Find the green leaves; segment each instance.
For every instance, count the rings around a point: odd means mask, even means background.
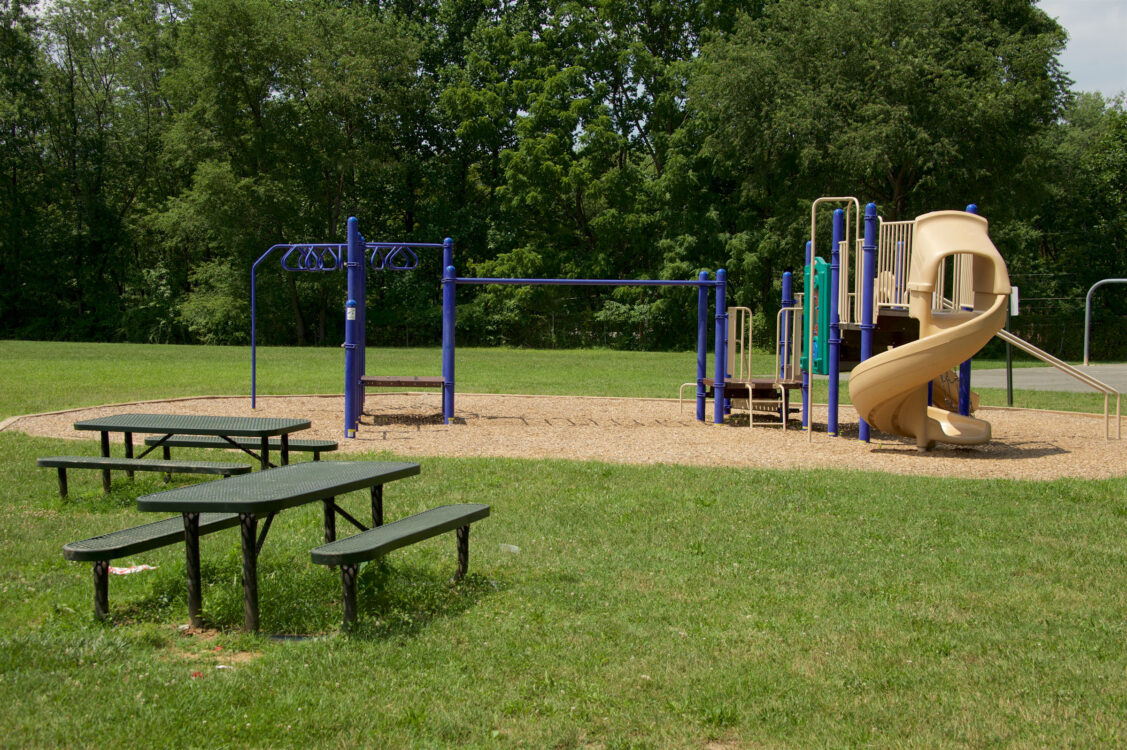
[[[1064,263],[1113,273],[1123,237],[1122,104],[1080,102],[1066,111],[1066,78],[1057,61],[1064,31],[1032,3],[1003,0],[777,0],[543,1],[441,0],[383,3],[212,0],[127,3],[120,0],[63,0],[32,17],[18,1],[3,10],[0,115],[0,272],[18,282],[0,287],[0,335],[192,340],[238,335],[218,305],[196,304],[219,288],[232,301],[245,293],[249,264],[276,242],[341,240],[346,217],[356,214],[368,239],[456,240],[456,266],[504,275],[684,279],[725,265],[732,299],[773,316],[781,270],[800,264],[810,200],[831,193],[876,201],[886,219],[981,202],[1013,271]],[[644,347],[691,347],[696,300],[675,290],[568,296],[556,290],[464,289],[463,341],[545,345],[530,334],[532,318],[580,332],[626,319],[609,302],[654,311]],[[341,282],[328,276],[292,278],[264,269],[259,332],[267,343],[333,343],[341,337]],[[437,341],[438,260],[427,255],[417,273],[370,280],[369,339],[374,342]],[[67,322],[61,327],[43,311],[60,305]],[[1055,238],[1106,235],[1104,244]]]

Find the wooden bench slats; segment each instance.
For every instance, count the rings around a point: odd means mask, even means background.
[[[184,541],[184,529],[182,516],[171,518],[109,533],[64,545],[63,550],[64,558],[73,561],[99,561],[116,559]],[[199,517],[199,531],[201,535],[238,525],[240,516],[236,513],[202,513]]]
[[[443,377],[423,376],[363,376],[359,379],[364,387],[402,387],[443,388],[445,384]]]
[[[394,522],[373,528],[350,537],[325,544],[312,550],[311,558],[314,563],[328,565],[346,565],[370,560],[383,553],[459,528],[489,515],[490,506],[482,504],[460,504],[440,506]]]

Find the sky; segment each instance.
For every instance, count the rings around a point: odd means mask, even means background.
[[[1073,89],[1080,91],[1097,91],[1109,98],[1127,90],[1127,0],[1042,0],[1037,5],[1049,15],[1056,18],[1069,34],[1068,45],[1060,56],[1061,65],[1074,81]]]

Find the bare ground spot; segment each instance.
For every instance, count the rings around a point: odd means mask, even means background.
[[[695,421],[695,403],[686,402],[681,412],[677,400],[577,397],[458,394],[453,423],[442,424],[440,399],[434,394],[380,394],[367,396],[366,411],[356,440],[343,439],[343,396],[275,396],[258,398],[258,409],[251,410],[249,397],[213,397],[112,405],[10,419],[2,428],[34,435],[76,439],[97,439],[97,433],[78,433],[71,428],[75,421],[124,412],[308,418],[313,426],[295,437],[335,439],[346,453],[388,451],[407,457],[450,456],[553,458],[637,464],[665,463],[686,465],[808,469],[833,468],[888,472],[897,474],[1046,480],[1059,477],[1104,478],[1127,474],[1123,440],[1104,440],[1104,416],[983,407],[977,414],[992,423],[994,439],[983,447],[942,446],[921,454],[910,441],[875,433],[870,444],[858,442],[856,414],[848,407],[841,409],[840,437],[825,434],[826,408],[815,406],[813,436],[800,429],[796,420],[785,433],[778,425],[759,422],[749,429],[746,415],[737,414],[731,424],[717,425]]]

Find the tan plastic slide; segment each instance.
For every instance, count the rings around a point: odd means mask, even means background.
[[[908,282],[909,314],[920,322],[920,339],[877,355],[854,367],[849,380],[850,398],[862,419],[885,433],[915,438],[919,449],[930,449],[938,442],[965,445],[988,443],[992,432],[989,422],[927,405],[927,385],[935,378],[975,355],[1004,325],[1010,287],[1006,265],[987,234],[988,221],[978,215],[957,211],[940,211],[919,216],[915,221],[912,256]],[[973,310],[939,311],[932,310],[932,295],[936,287],[942,258],[961,253],[972,255]]]

